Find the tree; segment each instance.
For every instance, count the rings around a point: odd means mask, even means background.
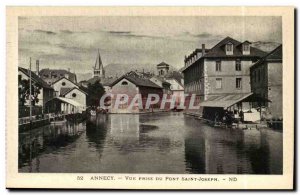
[[[35,104],[39,102],[38,96],[42,87],[37,83],[33,82],[31,83],[31,97],[30,95],[30,80],[28,79],[22,79],[20,76],[18,82],[19,101],[19,102],[21,106],[24,106],[26,101],[30,99],[30,96],[31,98],[31,105],[34,106],[35,106]]]
[[[98,107],[99,106],[101,97],[104,95],[105,91],[102,85],[99,81],[97,81],[93,84],[89,84],[88,87],[88,88],[87,105],[90,106],[94,106]]]

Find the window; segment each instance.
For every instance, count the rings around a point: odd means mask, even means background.
[[[202,88],[202,83],[200,79],[199,84],[199,89],[201,92]]]
[[[249,48],[249,44],[245,43],[244,45],[243,43],[243,51],[249,51],[250,47]]]
[[[216,78],[216,89],[221,89],[222,87],[222,78]]]
[[[73,93],[72,96],[74,99],[76,97],[76,93]]]
[[[161,69],[159,72],[159,75],[163,75],[164,73],[163,69],[162,71]]]
[[[255,70],[253,71],[254,77],[254,82],[256,82],[256,71]]]
[[[123,85],[128,85],[128,82],[126,81],[124,81],[120,84]]]
[[[242,78],[236,78],[236,88],[239,89],[241,88],[241,84]]]
[[[241,71],[241,61],[242,60],[238,59],[236,61],[236,71]]]
[[[233,55],[233,44],[231,43],[227,43],[226,45],[225,52],[226,50],[226,55]]]
[[[231,52],[232,52],[233,48],[233,45],[230,43],[229,42],[226,46],[226,51]]]
[[[65,86],[67,84],[64,82],[62,82],[62,86]]]
[[[216,62],[216,71],[221,71],[221,61],[219,60],[217,61]]]
[[[259,68],[258,73],[258,82],[260,82],[260,75],[261,73]]]

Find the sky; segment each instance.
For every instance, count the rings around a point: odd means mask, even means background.
[[[131,16],[126,17],[122,16],[80,17],[68,17],[48,16],[46,17],[19,17],[19,66],[29,68],[29,58],[31,57],[33,61],[40,59],[40,69],[45,68],[58,68],[69,69],[76,73],[85,73],[90,72],[95,63],[98,50],[99,49],[104,66],[111,64],[141,64],[141,66],[148,64],[158,64],[163,61],[179,69],[184,66],[183,60],[185,55],[188,55],[197,48],[201,48],[201,44],[205,44],[206,48],[210,48],[226,37],[229,36],[239,41],[243,41],[247,40],[253,42],[259,41],[282,43],[281,17],[222,17],[166,16],[156,16],[152,17],[146,16]]]

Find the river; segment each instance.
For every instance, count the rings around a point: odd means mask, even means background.
[[[19,134],[19,172],[69,173],[158,173],[197,174],[282,174],[282,132],[269,129],[250,130],[225,129],[212,127],[190,116],[186,116],[181,113],[152,113],[136,115],[130,114],[121,114],[101,115],[78,124],[71,123],[59,124],[53,124],[35,129],[30,132]]]

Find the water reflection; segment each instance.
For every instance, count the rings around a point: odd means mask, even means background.
[[[237,130],[213,128],[191,117],[187,117],[179,113],[163,113],[159,114],[134,115],[126,114],[102,115],[88,120],[82,124],[65,124],[61,126],[52,125],[36,130],[30,134],[20,134],[19,157],[19,171],[24,172],[89,172],[112,173],[179,173],[240,174],[282,174],[282,133],[268,129],[262,130]]]
[[[188,131],[185,141],[185,156],[187,163],[187,167],[191,173],[230,174],[245,174],[249,173],[256,174],[282,174],[282,133],[268,129],[262,130],[244,130],[222,129],[214,128],[207,126],[204,128],[198,129],[198,131]],[[188,119],[185,124],[192,127],[200,122],[197,121],[192,121]]]
[[[71,143],[76,141],[83,131],[82,125],[73,123],[65,123],[61,124],[53,124],[40,128],[35,129],[30,132],[23,133],[19,134],[19,140],[18,165],[21,172],[40,172],[40,155],[50,154],[54,154],[59,152],[59,150],[67,146]]]

